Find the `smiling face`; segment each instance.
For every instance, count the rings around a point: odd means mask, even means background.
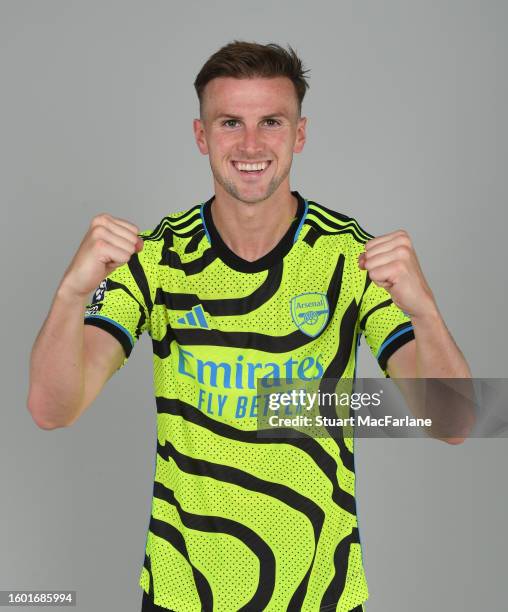
[[[289,193],[289,173],[294,153],[299,153],[304,146],[306,119],[299,117],[298,101],[293,83],[286,77],[237,79],[230,77],[218,77],[210,81],[204,89],[201,119],[194,119],[194,131],[197,144],[201,153],[209,155],[211,168],[214,178],[216,195],[222,190],[236,199],[249,204],[268,199],[281,185],[285,185]]]

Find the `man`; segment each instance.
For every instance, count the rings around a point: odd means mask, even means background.
[[[140,585],[143,590],[143,610],[211,611],[361,610],[368,596],[356,517],[353,439],[343,437],[270,439],[256,435],[257,418],[264,408],[263,401],[278,379],[306,381],[355,377],[356,348],[362,332],[387,377],[470,377],[469,367],[446,329],[407,234],[399,229],[373,239],[355,220],[290,191],[289,175],[293,155],[305,147],[306,122],[300,107],[308,84],[296,52],[274,45],[234,42],[217,51],[205,64],[194,82],[200,103],[200,118],[193,122],[198,149],[210,158],[215,194],[205,202],[165,217],[153,230],[141,232],[129,222],[105,214],[96,216],[63,278],[32,353],[29,408],[37,425],[49,429],[71,425],[92,402],[115,371],[124,365],[143,330],[152,336],[158,436],[153,502]],[[85,304],[96,287],[92,303]]]

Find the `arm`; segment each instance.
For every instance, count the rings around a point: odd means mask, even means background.
[[[437,415],[437,432],[441,423],[449,427],[450,420],[455,426],[454,431],[468,434],[474,422],[474,415],[471,409],[472,387],[469,383],[463,384],[465,379],[471,379],[471,371],[465,359],[448,330],[439,312],[432,292],[424,277],[408,234],[402,230],[373,239],[367,242],[359,260],[360,267],[366,269],[372,282],[387,289],[395,305],[410,315],[415,338],[401,347],[387,360],[387,372],[399,388],[412,412],[419,417]],[[415,391],[422,388],[403,379],[429,379],[425,404]],[[432,379],[458,379],[455,391],[449,392],[437,384],[432,383]],[[464,442],[464,436],[444,437],[438,433],[434,437],[453,444]]]
[[[95,398],[116,369],[120,366],[125,356],[121,343],[105,331],[93,326],[84,325],[84,307],[90,294],[99,282],[129,260],[133,252],[143,249],[143,242],[137,236],[138,229],[129,223],[107,215],[99,215],[93,219],[89,229],[62,280],[52,303],[50,311],[33,346],[30,362],[30,382],[27,406],[35,422],[45,430],[72,424]]]
[[[437,309],[422,317],[413,317],[412,322],[415,339],[398,349],[388,360],[387,367],[389,376],[395,379],[404,378],[471,378],[471,371],[461,351],[454,341]]]
[[[111,376],[120,366],[124,357],[124,351],[119,342],[108,333],[96,327],[85,326],[83,322],[83,313],[86,300],[70,295],[59,289],[56,294],[49,314],[33,346],[30,362],[30,382],[27,406],[36,424],[43,429],[51,429],[71,425],[95,399]]]
[[[423,361],[428,357],[429,375],[421,374],[426,371],[418,368],[418,340],[414,340],[401,347],[389,358],[387,368],[389,376],[394,380],[414,416],[422,418],[431,418],[433,424],[427,431],[430,436],[453,445],[463,443],[475,425],[474,394],[469,367],[450,335],[451,346],[445,341],[442,354],[438,350],[441,339],[437,341],[435,349],[432,345],[427,352],[423,349]],[[427,379],[425,385],[412,382],[418,378]],[[432,335],[424,338],[424,347],[426,340],[431,341]],[[440,359],[441,355],[446,358]]]

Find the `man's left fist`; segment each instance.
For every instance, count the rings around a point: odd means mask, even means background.
[[[409,235],[405,230],[398,230],[393,232],[373,238],[365,243],[365,252],[360,254],[358,261],[360,269],[366,270],[371,280],[377,285],[386,289],[397,306],[411,317],[419,317],[436,310],[436,306],[433,294],[425,279],[421,269]]]

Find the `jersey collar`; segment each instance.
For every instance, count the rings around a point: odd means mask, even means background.
[[[307,215],[308,203],[297,191],[290,191],[296,197],[298,202],[296,214],[294,219],[286,233],[272,250],[262,257],[254,261],[249,261],[240,257],[229,248],[222,239],[218,231],[213,222],[211,212],[211,208],[215,195],[201,205],[201,215],[204,228],[207,237],[212,247],[219,255],[220,259],[230,267],[241,272],[259,272],[270,268],[282,260],[282,259],[291,249],[293,245],[297,240]]]

